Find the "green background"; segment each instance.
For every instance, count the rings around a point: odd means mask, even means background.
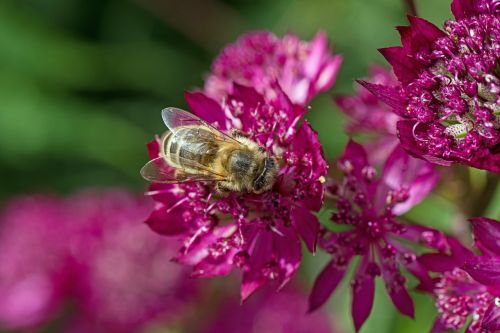
[[[347,137],[342,133],[343,119],[331,101],[332,94],[353,92],[353,79],[365,76],[369,65],[375,62],[385,63],[376,49],[400,43],[394,26],[406,24],[404,2],[397,0],[280,0],[276,1],[254,0],[239,1],[193,0],[176,1],[146,0],[125,1],[113,0],[1,0],[0,6],[0,198],[2,202],[15,195],[38,192],[66,194],[84,187],[124,186],[140,192],[147,188],[138,171],[148,158],[144,144],[155,134],[164,131],[159,112],[165,106],[186,107],[182,91],[201,86],[212,60],[223,46],[249,30],[268,29],[280,35],[291,31],[308,40],[319,30],[326,31],[337,53],[342,53],[345,59],[334,89],[315,100],[308,117],[319,134],[329,160],[334,159],[341,151]],[[382,285],[378,285],[374,310],[361,332],[427,332],[435,315],[431,297],[416,295],[416,321],[409,320],[396,313],[386,295]],[[457,213],[453,205],[440,196],[434,196],[410,214],[410,218],[446,228]],[[349,314],[349,297],[345,280],[343,286],[329,303],[336,325],[348,332],[353,330]],[[416,0],[419,14],[440,26],[450,16],[448,0]],[[299,278],[309,285],[327,258],[319,254],[314,260],[307,254]],[[498,204],[489,207],[489,215],[499,217]],[[484,180],[484,173],[471,175]]]

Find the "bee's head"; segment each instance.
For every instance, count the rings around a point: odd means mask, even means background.
[[[267,191],[271,189],[273,185],[279,170],[278,163],[274,157],[264,157],[262,165],[257,176],[253,182],[253,192],[258,194]]]

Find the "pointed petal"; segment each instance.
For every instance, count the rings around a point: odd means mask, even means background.
[[[384,280],[384,284],[393,304],[397,308],[400,313],[409,317],[414,318],[414,306],[413,301],[406,288],[406,279],[402,276],[396,263],[392,259],[384,260],[383,258],[381,265],[382,276]],[[379,254],[382,259],[383,255],[380,252],[379,248]]]
[[[369,316],[371,312],[373,304],[374,298],[375,286],[374,277],[366,272],[366,264],[364,268],[358,271],[354,279],[355,284],[352,288],[352,302],[351,311],[354,324],[356,331],[359,331],[366,320]]]
[[[496,298],[490,305],[486,311],[484,315],[481,323],[481,327],[489,332],[496,332],[500,331],[500,307],[497,303],[498,298]]]
[[[414,319],[414,306],[413,301],[405,287],[402,287],[397,290],[389,293],[391,299],[393,303],[400,313]]]
[[[397,88],[393,87],[389,87],[379,84],[374,84],[361,80],[357,80],[358,83],[368,90],[384,103],[391,107],[396,114],[405,118],[406,114],[406,104],[404,99],[399,93]]]
[[[311,312],[323,305],[334,291],[345,274],[346,268],[339,268],[334,262],[334,260],[331,260],[319,275],[315,281],[312,291],[309,297],[309,312]]]
[[[185,98],[192,112],[203,120],[211,124],[216,124],[219,129],[226,129],[226,119],[223,111],[219,104],[214,100],[208,97],[204,93],[198,92],[185,92]]]
[[[386,192],[384,193],[378,193],[378,196],[385,199],[388,190],[398,191],[400,189],[406,189],[408,192],[408,199],[401,203],[394,205],[393,212],[397,215],[402,215],[424,199],[436,185],[439,179],[438,173],[434,169],[430,163],[410,157],[401,147],[397,146],[388,158],[384,166],[381,177],[381,186],[379,186],[379,192]]]
[[[416,52],[423,48],[431,48],[433,43],[439,38],[447,36],[446,34],[433,24],[426,20],[418,17],[412,16],[407,16],[410,23],[412,32],[412,51]]]
[[[305,243],[310,252],[315,253],[319,229],[319,222],[316,216],[309,211],[309,210],[302,207],[298,207],[293,210],[292,215],[292,221],[295,228]]]
[[[402,47],[397,46],[395,47],[391,47],[379,49],[379,51],[384,57],[392,66],[394,71],[400,82],[404,84],[408,84],[417,78],[420,71],[420,65],[414,61],[409,58],[406,50]]]
[[[438,316],[435,321],[431,329],[430,333],[440,333],[448,331],[446,324],[440,316]]]
[[[454,268],[458,266],[455,260],[451,256],[439,253],[427,253],[422,255],[418,258],[418,262],[422,264],[425,268],[433,272],[438,272],[442,273],[453,270]]]
[[[253,87],[249,87],[235,83],[233,83],[233,92],[230,97],[233,99],[240,101],[245,101],[246,105],[252,107],[256,107],[265,102],[264,101],[263,96],[256,91]]]
[[[158,139],[154,139],[156,140],[153,140],[147,144],[147,147],[150,159],[154,159],[158,157],[159,156],[160,144],[159,140]]]
[[[314,87],[316,90],[321,92],[329,89],[335,82],[341,65],[343,61],[343,57],[339,55],[332,57],[330,61],[324,66],[318,76]]]
[[[300,265],[302,252],[301,251],[301,244],[298,235],[290,228],[285,227],[278,230],[282,234],[272,233],[273,239],[273,256],[278,263],[279,269],[280,270],[278,282],[280,288],[284,287],[292,278]]]
[[[187,231],[186,226],[183,221],[182,214],[185,210],[181,207],[177,207],[169,212],[168,207],[158,203],[155,209],[147,219],[145,222],[152,230],[159,234],[169,236],[178,235],[183,233]]]
[[[480,218],[473,218],[468,220],[471,222],[476,243],[479,243],[480,248],[485,248],[495,254],[500,256],[500,222],[492,219],[482,217]]]
[[[353,140],[349,140],[346,146],[343,154],[340,158],[340,161],[348,161],[354,166],[354,170],[361,171],[364,167],[369,165],[367,153],[364,147]]]
[[[474,279],[479,282],[486,285],[500,285],[500,258],[489,258],[485,259],[481,257],[468,261],[462,268]]]
[[[449,251],[449,245],[448,240],[442,232],[432,228],[420,225],[412,224],[407,224],[406,229],[401,235],[401,237],[410,241],[416,243],[435,249],[441,252]]]
[[[308,78],[312,79],[315,78],[319,71],[321,66],[327,50],[328,42],[325,32],[318,32],[310,44],[310,51],[308,56],[304,62],[304,72]]]
[[[480,169],[486,170],[492,172],[500,173],[500,152],[496,152],[496,153],[491,152],[482,158],[477,159],[470,162],[467,162],[469,166],[471,166]]]
[[[243,302],[250,296],[259,288],[263,286],[265,282],[265,280],[260,274],[256,274],[256,272],[250,271],[248,272],[244,272],[242,281],[241,286],[240,295],[242,303]]]
[[[462,19],[470,15],[474,12],[473,0],[453,0],[452,4],[451,5],[451,10],[453,14],[457,20]]]
[[[412,31],[411,27],[407,26],[398,26],[396,28],[400,34],[401,42],[406,53],[407,52],[411,52],[411,35]]]

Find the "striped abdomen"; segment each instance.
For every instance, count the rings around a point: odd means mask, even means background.
[[[216,134],[211,131],[200,126],[186,126],[175,130],[175,132],[168,132],[163,140],[163,152],[167,160],[173,167],[180,168],[191,173],[199,173],[202,171],[194,166],[199,165],[210,168],[214,162],[220,148],[216,140]]]

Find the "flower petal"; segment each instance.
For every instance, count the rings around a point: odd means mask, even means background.
[[[448,328],[446,324],[443,319],[439,316],[438,316],[434,322],[434,323],[431,329],[430,333],[440,333],[448,331]]]
[[[454,268],[458,266],[456,262],[453,257],[444,254],[438,253],[427,253],[418,257],[418,262],[422,264],[425,268],[433,272],[439,272],[444,273],[444,272],[453,270]]]
[[[211,124],[215,124],[217,128],[222,129],[222,130],[226,129],[226,118],[222,109],[219,104],[214,100],[208,97],[204,93],[198,92],[185,92],[185,98],[189,106],[193,113],[205,121]]]
[[[392,66],[395,74],[398,78],[400,82],[404,84],[408,84],[417,78],[420,70],[420,66],[417,62],[410,59],[407,54],[406,50],[402,47],[397,46],[395,47],[391,47],[379,49],[379,51],[384,57]]]
[[[252,295],[258,288],[262,287],[265,283],[265,279],[261,275],[254,271],[243,272],[243,278],[242,280],[240,293],[241,301],[243,302],[248,299],[248,297]]]
[[[311,312],[323,305],[334,291],[345,274],[346,268],[344,267],[341,268],[337,266],[333,258],[333,260],[329,262],[318,276],[315,281],[312,291],[309,297],[309,312]]]
[[[335,82],[341,65],[343,61],[343,57],[338,55],[332,57],[330,61],[323,67],[321,71],[318,75],[315,87],[314,87],[316,91],[324,91],[329,89]]]
[[[474,11],[473,0],[453,0],[452,4],[451,5],[451,10],[456,19],[462,19],[474,13]]]
[[[397,191],[402,189],[408,191],[408,197],[405,201],[395,205],[393,209],[394,214],[398,215],[402,215],[424,199],[428,194],[436,185],[439,179],[438,173],[434,169],[430,163],[410,157],[401,147],[397,146],[388,158],[384,166],[381,177],[381,184],[379,188],[378,198],[379,197],[385,200],[388,189],[389,190]]]
[[[393,303],[400,313],[414,319],[414,306],[413,301],[405,287],[401,287],[395,291],[388,293]]]
[[[406,288],[405,283],[406,279],[402,276],[396,263],[393,261],[382,260],[381,267],[382,275],[386,289],[390,297],[392,302],[401,314],[405,315],[409,317],[414,318],[414,305],[412,299],[409,294]],[[383,255],[379,253],[381,258],[383,258]]]
[[[389,87],[379,84],[375,84],[362,80],[357,80],[358,83],[368,90],[384,103],[391,107],[396,114],[403,117],[406,116],[406,106],[405,101],[400,95],[397,88],[393,87]]]
[[[369,165],[367,153],[364,147],[351,139],[347,144],[344,151],[343,155],[341,156],[340,161],[349,161],[353,165],[353,169],[359,171],[363,169],[364,167]]]
[[[467,161],[466,164],[473,167],[493,172],[500,173],[500,152],[495,153],[491,152],[489,154],[485,156],[471,161]]]
[[[417,52],[424,48],[430,49],[435,41],[439,38],[446,36],[446,34],[433,24],[426,20],[418,17],[412,16],[407,16],[411,26],[412,37],[411,41],[412,51]]]
[[[496,332],[500,331],[500,307],[497,303],[498,298],[496,298],[490,305],[486,311],[482,319],[481,326],[481,327],[489,332]]]
[[[360,330],[362,326],[370,314],[372,309],[374,298],[375,285],[374,278],[372,275],[367,274],[366,269],[361,269],[363,270],[358,271],[355,277],[356,285],[352,287],[352,302],[351,311],[354,324],[356,332]]]
[[[302,207],[296,207],[292,213],[292,221],[295,228],[305,243],[310,252],[315,253],[318,236],[319,228],[319,222],[316,216],[307,209]]]
[[[479,218],[475,218],[469,219],[472,225],[475,241],[481,249],[485,248],[486,250],[490,251],[494,254],[500,256],[500,221],[493,220],[488,218],[481,217]]]
[[[318,32],[315,36],[313,40],[311,41],[309,53],[303,64],[304,73],[308,78],[312,79],[316,77],[321,67],[322,63],[324,57],[327,52],[328,41],[325,32]]]
[[[179,206],[171,210],[168,209],[168,207],[158,203],[155,209],[147,219],[145,222],[152,230],[159,234],[169,236],[178,235],[183,233],[187,231],[186,225],[184,224],[182,214],[186,209],[180,206]]]
[[[481,283],[485,285],[494,285],[492,286],[500,285],[500,258],[488,258],[486,259],[481,257],[469,261],[462,267],[472,278]]]

